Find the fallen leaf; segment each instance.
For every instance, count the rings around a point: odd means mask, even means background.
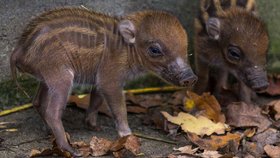
[[[264,149],[267,155],[272,158],[280,158],[280,147],[279,146],[269,145],[265,145]]]
[[[134,95],[130,93],[127,93],[126,96],[126,101],[130,104],[135,105],[139,105],[137,106],[143,107],[147,109],[151,107],[162,105],[164,103],[163,98],[160,94],[143,95]]]
[[[188,103],[192,102],[188,100],[193,100],[193,101],[195,105],[199,110],[203,110],[203,116],[204,116],[210,119],[215,122],[220,122],[225,123],[225,117],[223,113],[222,114],[220,105],[214,96],[209,93],[203,93],[202,96],[200,96],[193,92],[189,91],[187,93],[188,98],[186,99],[186,103]]]
[[[132,113],[138,114],[141,113],[147,113],[147,109],[143,107],[139,106],[133,106],[127,105],[127,112]]]
[[[129,135],[127,138],[126,143],[125,141],[124,147],[135,155],[135,156],[139,154],[140,152],[140,143],[138,137],[137,137],[133,135]]]
[[[191,154],[191,155],[197,152],[198,148],[194,148],[193,150],[191,145],[187,145],[187,146],[176,148],[172,149],[175,151],[179,151],[184,154]]]
[[[220,134],[224,134],[226,129],[229,127],[225,124],[218,122],[220,123],[215,123],[203,116],[200,116],[196,117],[187,113],[181,112],[177,115],[179,116],[172,116],[166,112],[161,112],[167,120],[175,124],[180,125],[182,129],[186,132],[188,132],[195,133],[195,134],[203,136],[204,135],[210,135],[214,133]]]
[[[188,110],[188,112],[194,109],[195,108],[195,104],[193,100],[189,99],[185,99],[185,106],[184,106],[187,112]]]
[[[30,155],[30,157],[37,157],[48,156],[52,156],[56,155],[58,156],[62,156],[66,158],[70,158],[72,157],[70,153],[68,151],[64,151],[59,148],[58,147],[56,143],[54,136],[52,139],[51,137],[52,145],[53,145],[52,148],[48,148],[40,150],[40,151],[36,149],[32,149]],[[66,131],[65,136],[69,144],[70,143],[71,145],[70,140],[70,136]]]
[[[279,120],[280,118],[280,100],[274,100],[272,101],[266,105],[270,108],[268,109],[269,111],[270,112],[274,114],[274,118],[275,120]]]
[[[219,158],[223,156],[224,155],[219,154],[218,151],[210,151],[206,150],[202,153],[198,155],[204,158]]]
[[[278,143],[280,142],[280,135],[279,131],[275,130],[277,129],[270,128],[268,129],[267,130],[252,137],[252,141],[258,142],[257,143],[257,145],[258,151],[263,152],[263,147],[266,145]]]
[[[102,138],[100,138],[93,136],[90,142],[90,148],[92,152],[91,153],[92,156],[102,156],[106,154],[107,154],[111,147],[112,143],[112,142],[106,139]]]
[[[113,152],[113,154],[114,158],[120,158],[124,157],[125,149],[123,149]]]
[[[83,141],[78,141],[80,142],[75,142],[71,143],[72,147],[76,148],[77,149],[82,153],[83,157],[88,157],[91,153],[92,152],[89,144],[87,144]]]
[[[68,102],[70,103],[74,103],[78,106],[77,107],[84,109],[87,109],[89,105],[90,97],[90,95],[88,94],[86,95],[70,95],[68,99]]]
[[[261,157],[262,156],[264,151],[263,150],[261,151],[258,147],[257,143],[256,142],[252,142],[246,141],[242,144],[242,149],[244,152],[242,155],[242,157],[253,158],[257,157]]]
[[[272,96],[280,95],[280,76],[278,75],[269,75],[268,78],[269,83],[269,87],[267,88],[266,93],[267,93]]]
[[[248,128],[250,129],[246,129],[244,132],[244,135],[249,138],[253,137],[256,133],[256,128]]]
[[[218,136],[213,135],[209,138],[201,138],[197,135],[192,133],[188,133],[188,137],[190,140],[192,142],[197,145],[202,149],[209,150],[217,150],[226,146],[231,142],[234,142],[235,144],[239,144],[240,139],[241,141],[241,136],[240,134],[236,134],[228,133],[226,135]]]
[[[34,157],[52,156],[56,155],[58,156],[62,156],[66,158],[70,158],[72,157],[70,153],[65,151],[63,151],[59,149],[56,146],[55,148],[49,149],[44,149],[40,151],[36,149],[32,149],[30,155],[29,155],[31,158]]]
[[[234,102],[236,103],[229,104],[227,107],[226,117],[227,121],[228,124],[235,127],[258,127],[257,133],[263,132],[264,131],[272,124],[270,120],[266,117],[262,115],[260,107],[259,107],[256,105],[248,104],[241,102]]]
[[[86,95],[71,95],[68,100],[69,103],[75,103],[77,106],[78,107],[83,109],[87,109],[89,105],[90,99],[90,95],[88,94]],[[148,110],[144,107],[142,107],[135,103],[136,104],[131,104],[127,105],[127,112],[134,113],[146,113],[147,111]],[[103,103],[99,108],[99,112],[104,114],[110,117],[112,117],[111,111],[110,110],[107,105],[106,105],[104,101]]]
[[[40,151],[36,149],[32,149],[29,155],[29,157],[36,157],[36,156],[41,154],[41,151]]]
[[[126,149],[135,155],[135,156],[139,154],[140,152],[140,144],[139,140],[136,136],[132,135],[127,135],[129,136],[122,137],[114,142],[112,144],[110,148],[110,151],[116,152],[124,148]]]
[[[178,91],[172,94],[171,99],[168,99],[169,103],[173,105],[183,105],[184,103],[184,99],[186,95],[186,91],[184,90],[182,91]]]

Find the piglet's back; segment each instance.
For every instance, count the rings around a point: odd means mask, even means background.
[[[20,60],[18,60],[17,65],[27,72],[42,71],[46,70],[37,70],[43,67],[50,70],[61,69],[61,67],[68,68],[77,73],[89,73],[95,70],[97,66],[105,47],[105,40],[109,40],[111,34],[116,34],[116,30],[118,19],[113,17],[80,8],[62,8],[43,13],[31,21],[24,31],[18,43],[18,49],[20,49],[18,56],[22,56]],[[87,65],[91,64],[91,66]],[[91,63],[84,63],[89,62]]]

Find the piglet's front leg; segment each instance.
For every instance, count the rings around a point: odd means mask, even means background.
[[[112,113],[113,118],[115,122],[116,128],[120,137],[121,137],[132,134],[131,133],[131,131],[128,125],[127,116],[127,111],[125,101],[125,97],[123,93],[123,88],[119,86],[115,85],[107,86],[109,85],[102,87],[100,87],[100,91],[101,91]]]
[[[248,104],[252,103],[251,98],[252,91],[251,90],[246,84],[241,81],[239,81],[239,99],[244,102]]]

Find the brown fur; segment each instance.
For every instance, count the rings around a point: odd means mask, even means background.
[[[87,10],[78,8],[63,8],[44,13],[31,21],[23,33],[15,50],[11,56],[11,67],[13,76],[16,77],[16,67],[21,71],[31,74],[41,81],[37,94],[34,99],[33,104],[54,134],[59,147],[70,152],[74,155],[80,155],[76,151],[71,148],[67,142],[64,133],[64,129],[61,120],[61,116],[73,83],[86,83],[95,85],[91,93],[91,99],[86,120],[89,125],[95,127],[97,118],[98,108],[104,101],[109,105],[116,123],[116,127],[120,136],[131,134],[131,132],[127,122],[125,100],[122,91],[125,82],[132,77],[144,71],[149,71],[157,75],[167,81],[180,86],[189,86],[194,84],[196,78],[187,62],[187,35],[177,18],[172,15],[165,12],[147,11],[139,12],[120,18],[113,17]]]
[[[239,99],[242,101],[251,102],[250,89],[254,89],[255,91],[262,90],[267,87],[266,71],[264,70],[267,62],[266,55],[267,57],[268,44],[269,40],[267,30],[265,25],[255,13],[255,4],[254,0],[206,0],[201,2],[201,7],[200,16],[196,19],[195,24],[196,31],[195,34],[195,47],[196,53],[195,57],[196,63],[196,70],[199,80],[195,88],[196,91],[200,93],[209,90],[217,96],[221,95],[221,89],[228,87],[228,74],[232,74],[239,81],[240,85]],[[216,30],[212,30],[211,34],[217,34],[217,30],[219,30],[219,36],[214,37],[218,39],[211,38],[207,29],[207,23],[211,17],[214,22],[219,21],[221,22],[215,24],[220,28]],[[228,55],[229,47],[233,46],[241,51],[241,59],[236,61],[229,59]],[[214,79],[214,82],[210,82],[211,75]],[[214,90],[210,88],[214,86]]]

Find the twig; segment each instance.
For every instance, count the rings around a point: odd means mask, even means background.
[[[126,93],[141,94],[145,93],[158,92],[163,92],[176,91],[184,89],[185,88],[172,86],[167,86],[165,87],[155,87],[151,88],[135,89],[127,90],[123,91]]]
[[[175,144],[176,146],[177,142],[164,139],[154,137],[146,135],[139,133],[137,133],[133,132],[134,135],[139,137],[151,140],[158,141],[170,144]]]
[[[157,87],[151,88],[135,89],[125,90],[124,93],[143,94],[144,93],[161,92],[169,92],[176,91],[184,89],[184,88],[172,86],[167,86],[165,87]],[[30,103],[28,104],[26,104],[9,109],[2,111],[0,111],[0,117],[3,116],[10,114],[27,109],[32,107],[32,104]],[[85,94],[81,95],[78,95],[79,98],[82,98],[87,95]]]
[[[0,117],[6,115],[20,111],[27,109],[33,106],[31,105],[33,104],[27,104],[19,106],[13,108],[2,111],[0,111]]]

